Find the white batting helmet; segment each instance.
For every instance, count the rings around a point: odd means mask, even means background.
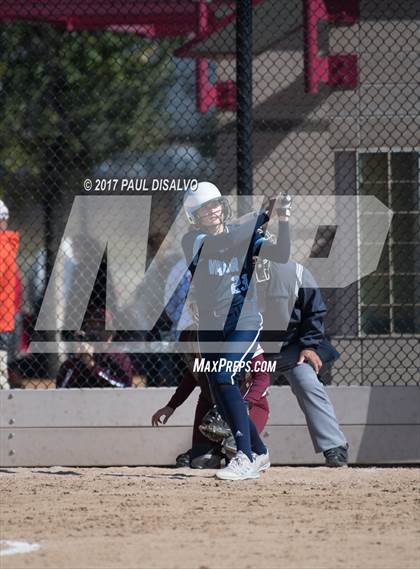
[[[219,200],[223,207],[224,220],[228,219],[231,215],[231,210],[226,198],[222,196],[218,188],[213,184],[209,182],[200,182],[197,186],[195,190],[189,189],[186,193],[184,200],[184,208],[187,218],[191,224],[199,224],[195,214],[202,206],[211,201],[215,200]]]
[[[8,220],[9,218],[9,211],[7,207],[1,199],[0,202],[0,220]]]

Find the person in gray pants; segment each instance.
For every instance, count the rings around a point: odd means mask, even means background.
[[[339,425],[331,402],[324,386],[320,380],[328,368],[340,355],[325,336],[324,320],[326,308],[319,289],[311,273],[301,265],[292,260],[285,264],[275,263],[259,267],[256,272],[257,280],[264,281],[264,328],[262,345],[266,353],[266,359],[277,361],[276,371],[271,381],[275,383],[280,375],[286,378],[305,416],[315,452],[323,452],[327,466],[335,467],[346,466],[348,459],[348,443]],[[273,343],[278,346],[278,350],[273,351]],[[261,267],[264,273],[261,279]]]

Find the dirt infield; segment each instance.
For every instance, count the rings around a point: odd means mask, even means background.
[[[411,468],[355,468],[341,469],[286,467],[272,468],[258,480],[237,483],[215,481],[213,472],[154,468],[90,468],[55,467],[0,469],[1,540],[25,541],[41,545],[38,551],[0,557],[0,568],[121,569],[224,569],[318,569],[419,569],[420,563],[419,469]],[[2,544],[3,556],[8,545]]]

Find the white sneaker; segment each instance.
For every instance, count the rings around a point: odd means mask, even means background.
[[[240,450],[231,460],[228,466],[218,471],[215,476],[220,479],[225,480],[236,480],[255,479],[260,477],[259,473],[256,467],[256,463],[250,461],[248,457]]]
[[[262,472],[266,470],[270,467],[270,460],[268,451],[264,454],[257,455],[256,453],[253,453],[253,460],[255,465],[258,472]]]

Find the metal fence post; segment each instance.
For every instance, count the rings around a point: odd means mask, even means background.
[[[237,96],[237,183],[238,195],[252,195],[253,189],[253,142],[252,138],[253,130],[252,71],[252,60],[253,56],[252,49],[253,42],[252,33],[252,0],[241,0],[236,3],[237,16],[236,23],[236,74]],[[238,214],[244,213],[245,203],[239,203]]]

